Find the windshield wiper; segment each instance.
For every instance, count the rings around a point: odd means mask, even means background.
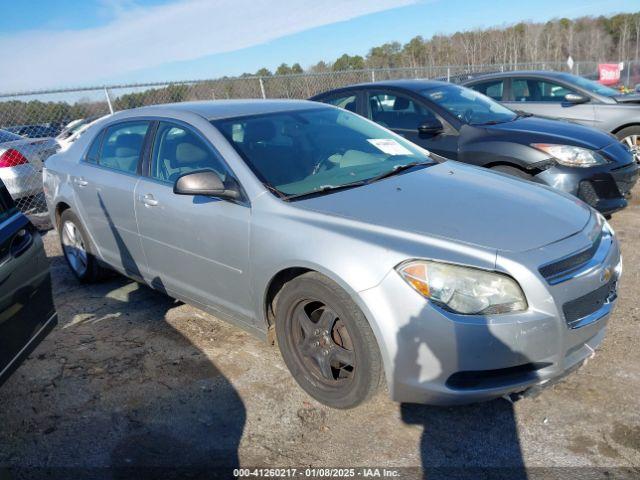
[[[402,172],[417,166],[434,165],[435,162],[430,161],[428,162],[411,162],[406,164],[398,165],[394,166],[394,168],[381,174],[371,178],[366,181],[366,183],[370,183],[378,181],[398,174]]]
[[[281,197],[285,200],[290,200],[319,195],[339,190],[357,187],[369,182],[363,180],[340,185],[324,185],[317,188],[311,191],[297,194],[285,195]]]

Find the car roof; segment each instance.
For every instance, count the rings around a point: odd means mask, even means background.
[[[196,114],[209,120],[287,111],[315,108],[332,108],[328,106],[305,100],[274,100],[252,99],[240,99],[236,100],[218,100],[161,104],[126,110],[127,116],[150,115],[169,115],[176,112],[183,112]]]
[[[475,82],[479,80],[485,80],[495,78],[520,77],[527,76],[540,77],[566,79],[567,72],[563,72],[539,70],[518,70],[514,71],[496,72],[484,74],[479,74],[469,79],[462,82],[463,84]]]
[[[386,87],[399,88],[419,92],[426,89],[444,86],[447,85],[452,86],[452,83],[437,80],[417,79],[399,79],[397,80],[390,80],[374,82],[368,82],[356,84],[334,89],[318,95],[318,96],[337,91],[346,91],[352,89],[372,88],[381,87]]]

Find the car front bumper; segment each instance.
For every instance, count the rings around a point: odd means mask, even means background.
[[[537,272],[537,267],[550,259],[548,249],[498,258],[497,267],[511,272],[519,281],[529,303],[527,312],[490,316],[464,316],[445,311],[428,301],[406,284],[394,270],[377,286],[359,293],[365,309],[374,324],[385,366],[386,377],[392,398],[396,401],[445,405],[470,403],[492,399],[511,393],[520,392],[564,375],[592,355],[605,336],[606,327],[616,299],[610,298],[581,322],[578,329],[569,327],[562,306],[601,288],[603,271],[616,272],[612,282],[616,284],[621,265],[617,241],[613,238],[602,262],[557,285],[551,285]],[[579,240],[572,238],[559,242],[563,244],[554,257],[579,249]]]
[[[580,168],[555,165],[543,171],[534,177],[537,181],[578,197],[591,206],[605,215],[609,215],[627,206],[627,200],[631,195],[631,191],[640,176],[640,165],[634,161],[618,163],[614,162],[610,164],[596,167]],[[600,151],[606,156],[613,159],[617,155],[622,155],[615,144]]]

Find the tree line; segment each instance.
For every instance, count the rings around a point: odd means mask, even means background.
[[[303,78],[285,75],[407,67],[412,68],[452,65],[468,67],[486,64],[502,64],[506,66],[532,62],[564,62],[569,55],[576,61],[640,61],[640,12],[603,17],[582,17],[574,19],[561,18],[544,23],[522,22],[507,27],[469,30],[446,35],[437,34],[428,39],[418,36],[406,43],[392,42],[373,47],[364,56],[345,53],[331,62],[321,61],[304,69],[299,63],[279,65],[273,72],[264,67],[253,73],[244,73],[238,78],[225,77],[195,84],[175,84],[112,96],[112,104],[115,111],[158,103],[178,102],[188,100],[209,100],[223,98],[245,98],[261,96],[263,87],[267,97],[307,97],[317,92],[313,88],[330,88],[335,85],[311,85]],[[74,103],[59,101],[43,102],[39,100],[24,101],[14,98],[6,101],[0,101],[0,126],[57,122],[106,114],[109,110],[106,101],[80,100]],[[255,76],[264,78],[264,84],[257,83]],[[277,79],[272,76],[284,76]]]
[[[471,66],[487,64],[498,64],[513,65],[521,63],[550,62],[563,62],[570,56],[576,61],[609,61],[640,60],[640,12],[610,16],[584,17],[573,19],[564,18],[552,20],[545,23],[521,22],[511,26],[457,32],[449,35],[437,34],[428,39],[418,35],[406,43],[390,42],[371,48],[365,56],[344,54],[331,62],[320,61],[305,70],[316,73],[320,72],[385,68],[411,68],[446,65],[458,65]],[[302,69],[298,63],[290,67],[285,62],[278,67],[275,74],[302,73]],[[252,75],[267,76],[274,74],[265,67]]]

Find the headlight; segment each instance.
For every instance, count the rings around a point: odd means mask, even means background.
[[[520,287],[515,280],[508,276],[500,273],[432,261],[415,260],[401,264],[397,268],[398,272],[406,282],[422,295],[445,309],[461,314],[499,314],[527,310],[527,303],[525,297]]]
[[[567,145],[545,144],[532,144],[531,146],[550,155],[559,163],[566,166],[577,167],[589,167],[597,165],[602,165],[609,162],[604,157],[595,151],[579,147]]]

